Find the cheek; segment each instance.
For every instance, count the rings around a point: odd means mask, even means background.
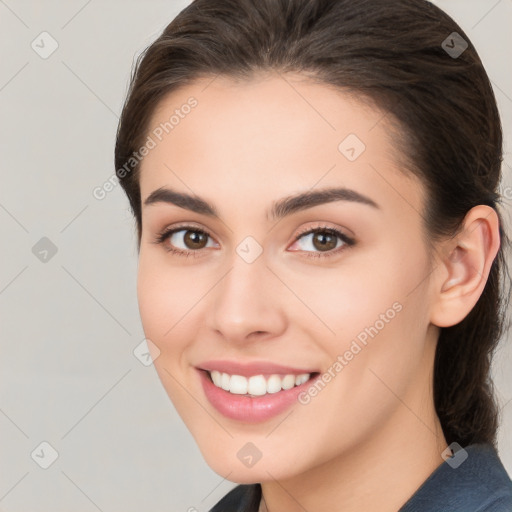
[[[397,309],[401,309],[409,299],[408,294],[418,280],[415,276],[420,273],[418,269],[421,264],[413,265],[403,260],[401,253],[391,245],[370,251],[361,252],[340,261],[339,266],[327,269],[323,268],[305,267],[301,273],[280,268],[280,274],[300,300],[296,304],[293,321],[304,328],[314,329],[317,341],[328,343],[337,354],[345,345],[358,336],[364,341],[367,331],[375,325],[379,332],[397,317]],[[378,260],[374,254],[379,254]]]
[[[362,403],[367,403],[375,393],[389,393],[378,379],[377,374],[396,391],[403,390],[413,378],[414,368],[420,364],[424,354],[424,342],[428,325],[428,291],[427,286],[428,262],[419,244],[415,250],[409,243],[408,252],[397,243],[378,249],[379,259],[365,261],[365,257],[352,260],[338,270],[327,273],[317,273],[314,279],[297,279],[296,290],[316,316],[314,324],[319,326],[315,340],[328,355],[328,363],[335,375],[344,375],[343,379],[336,379],[340,400],[345,403],[349,400],[348,393]]]
[[[190,340],[194,339],[194,335],[191,331],[193,325],[188,320],[187,313],[201,295],[201,291],[186,285],[186,274],[175,269],[169,269],[156,257],[140,252],[137,285],[137,293],[140,316],[145,336],[157,347],[154,351],[156,358],[152,352],[154,366],[166,392],[180,414],[186,413],[194,410],[194,404],[182,386],[185,367],[187,362],[184,357]]]
[[[394,394],[401,396],[415,379],[420,368],[424,362],[426,333],[429,324],[428,305],[428,262],[421,252],[415,255],[410,252],[405,259],[399,250],[389,254],[364,272],[349,281],[349,294],[344,297],[348,306],[343,308],[337,324],[340,342],[334,357],[342,355],[346,365],[343,370],[345,381],[339,396],[350,391],[351,397],[345,396],[346,400],[356,399],[353,404],[356,409],[358,403],[383,403],[396,401]]]
[[[165,264],[165,256],[148,252],[140,251],[137,281],[137,293],[139,310],[145,334],[149,338],[153,337],[163,343],[173,338],[174,331],[194,304],[201,296],[200,281],[190,282],[190,272],[176,267],[172,268]]]
[[[137,292],[139,311],[145,337],[150,340],[157,347],[158,356],[154,361],[154,365],[164,383],[169,380],[163,368],[174,375],[181,362],[182,356],[187,347],[186,341],[193,338],[190,332],[185,332],[184,329],[190,329],[187,319],[187,315],[199,295],[200,291],[190,286],[185,286],[183,282],[185,278],[183,273],[166,270],[154,260],[141,256],[139,262],[137,285]],[[168,392],[170,391],[169,386],[165,385]],[[172,386],[172,379],[167,383]]]
[[[146,337],[152,339],[154,338],[155,342],[163,337],[165,332],[172,326],[172,312],[175,311],[172,291],[165,292],[168,284],[166,277],[159,272],[157,268],[149,266],[144,259],[140,259],[137,284],[137,295],[140,315]]]

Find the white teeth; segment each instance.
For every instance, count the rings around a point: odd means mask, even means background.
[[[287,390],[307,382],[312,374],[302,374],[298,375],[288,374],[282,378],[276,374],[269,376],[266,380],[263,375],[256,375],[248,378],[238,375],[231,375],[214,370],[210,372],[211,377],[214,385],[234,394],[261,396],[270,393],[276,393],[282,390]]]
[[[248,393],[252,395],[259,396],[266,394],[267,390],[267,384],[264,377],[261,375],[256,375],[258,376],[253,376],[248,379]]]
[[[282,385],[281,378],[277,375],[272,375],[268,378],[267,383],[267,393],[275,393],[281,391],[282,387]]]
[[[229,391],[230,387],[230,376],[227,374],[223,373],[222,375],[221,373],[221,386],[223,390]]]
[[[248,381],[245,377],[237,375],[231,375],[229,383],[230,381],[229,391],[234,394],[247,394],[248,385]]]
[[[295,385],[300,385],[308,381],[310,376],[309,374],[302,374],[295,377]]]
[[[222,380],[222,376],[220,372],[215,370],[211,372],[210,373],[212,380],[217,387],[222,387],[221,384]]]
[[[282,383],[282,389],[286,390],[289,389],[293,388],[295,385],[295,376],[293,375],[287,375],[283,378]]]

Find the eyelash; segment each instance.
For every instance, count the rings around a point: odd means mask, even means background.
[[[321,258],[331,257],[348,248],[356,244],[355,240],[351,238],[344,233],[334,228],[326,226],[320,226],[313,228],[308,228],[297,234],[294,239],[294,243],[303,237],[312,233],[320,232],[336,236],[341,239],[344,245],[333,250],[322,252],[305,251],[306,257]],[[208,231],[189,225],[174,227],[163,231],[157,235],[153,242],[154,244],[164,245],[165,250],[175,255],[187,257],[192,256],[196,257],[196,254],[201,250],[194,250],[186,251],[169,246],[164,244],[172,234],[181,231],[191,231],[201,233],[213,238]]]

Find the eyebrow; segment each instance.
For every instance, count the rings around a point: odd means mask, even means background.
[[[270,215],[272,219],[280,219],[291,214],[323,204],[338,201],[347,201],[367,205],[376,209],[381,208],[378,204],[370,198],[351,189],[343,188],[329,188],[324,190],[309,191],[286,197],[274,202],[270,210]],[[220,219],[217,209],[205,200],[197,196],[177,191],[165,187],[161,187],[151,193],[144,201],[144,207],[158,203],[168,203],[193,212]]]

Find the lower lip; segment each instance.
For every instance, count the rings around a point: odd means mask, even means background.
[[[286,410],[298,401],[298,395],[307,388],[315,381],[317,377],[313,377],[306,382],[290,389],[255,397],[233,394],[214,385],[209,376],[205,370],[199,370],[202,385],[207,398],[216,410],[228,418],[248,423],[253,423],[262,422],[278,415]]]

